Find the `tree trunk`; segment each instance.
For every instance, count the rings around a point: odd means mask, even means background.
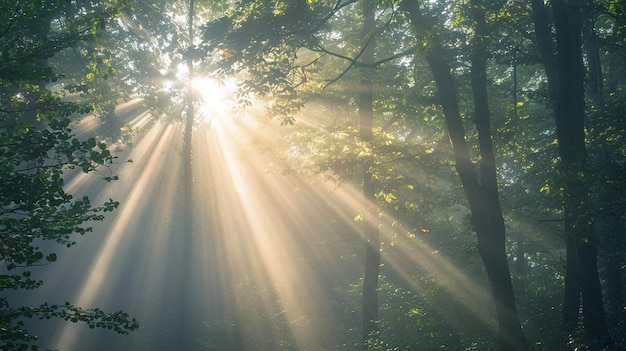
[[[557,62],[556,49],[552,35],[551,24],[552,22],[543,0],[532,0],[532,12],[535,30],[536,44],[542,60],[546,74],[549,90],[550,99],[554,105],[557,100],[558,83],[557,74]],[[566,238],[565,242],[566,246],[566,268],[564,286],[564,297],[562,313],[562,318],[564,327],[567,331],[571,331],[577,326],[580,303],[580,285],[577,267],[574,256],[574,241],[570,238]]]
[[[602,178],[595,184],[597,203],[593,205],[596,214],[595,229],[597,230],[599,255],[603,269],[606,293],[607,316],[611,324],[617,325],[625,322],[624,318],[626,315],[624,309],[622,271],[622,259],[624,233],[622,224],[619,219],[619,214],[613,210],[619,202],[621,194],[608,184],[606,179]],[[583,19],[583,44],[587,65],[587,91],[591,100],[594,105],[592,109],[597,111],[601,114],[607,114],[604,98],[604,83],[599,39],[595,27],[596,14],[595,12]],[[596,164],[608,170],[616,164],[610,160],[611,156],[604,153],[596,156]],[[617,84],[615,78],[607,78],[609,88],[615,89]],[[615,53],[610,53],[608,60],[609,71],[614,61]]]
[[[626,236],[626,231],[623,224],[618,215],[609,212],[604,215],[603,222],[604,232],[603,249],[604,257],[603,255],[605,273],[608,314],[615,320],[623,322],[625,315],[624,294],[622,272],[623,261],[622,258],[624,250],[624,239]]]
[[[178,310],[178,350],[185,351],[195,350],[192,334],[193,303],[190,298],[190,294],[193,290],[191,286],[193,279],[190,273],[193,264],[192,255],[194,220],[193,171],[192,141],[194,120],[194,94],[191,84],[193,73],[193,59],[190,55],[187,60],[188,76],[186,98],[186,113],[182,152],[182,173],[184,210],[183,217],[182,249],[182,258],[180,267],[180,280]],[[190,0],[188,12],[188,51],[192,49],[194,33],[193,24],[195,0]]]
[[[557,83],[557,73],[556,50],[552,35],[551,22],[549,14],[543,0],[531,0],[532,14],[534,24],[536,44],[543,64],[547,79],[550,100],[555,101],[556,99]]]
[[[506,252],[505,240],[506,236],[506,231],[498,194],[496,166],[490,126],[490,116],[487,87],[487,41],[489,37],[489,29],[485,20],[485,5],[479,0],[470,3],[472,16],[475,22],[475,35],[472,42],[471,63],[471,81],[474,103],[475,125],[478,132],[481,161],[479,172],[479,191],[475,206],[472,210],[478,241],[478,248],[489,278],[495,302],[499,328],[499,342],[501,350],[528,350],[528,345],[522,331],[517,312]]]
[[[371,340],[375,340],[378,329],[378,283],[380,268],[380,244],[379,231],[377,225],[377,214],[375,208],[375,190],[372,180],[373,175],[372,162],[365,162],[363,169],[363,193],[366,212],[364,223],[365,263],[365,268],[363,280],[362,303],[362,340],[363,350],[367,349]],[[366,142],[371,142],[373,134],[373,83],[371,79],[365,78],[360,83],[358,94],[358,107],[360,139]],[[363,38],[370,38],[374,30],[374,3],[370,0],[364,0],[363,5]],[[364,63],[373,63],[374,45],[374,40],[366,41],[366,46],[361,57]]]
[[[490,118],[486,86],[486,45],[484,41],[484,33],[487,29],[484,20],[484,14],[478,5],[476,16],[477,32],[472,51],[472,86],[474,91],[475,121],[479,136],[480,149],[482,161],[479,173],[471,159],[457,100],[458,94],[455,81],[441,43],[431,37],[425,55],[437,86],[438,98],[443,110],[447,127],[453,147],[456,168],[468,200],[476,233],[478,238],[479,252],[484,264],[492,290],[498,319],[500,350],[528,351],[528,344],[522,332],[515,304],[513,291],[505,248],[505,228],[499,201],[496,179],[496,171],[490,129]],[[416,30],[432,34],[434,30],[429,18],[422,15],[416,2],[405,0],[402,5],[409,15],[412,23]]]
[[[552,8],[556,37],[556,59],[552,60],[555,51],[547,52],[546,38],[541,34],[548,25],[545,6],[541,0],[533,0],[534,19],[538,45],[545,65],[554,104],[556,129],[561,160],[560,177],[562,181],[564,208],[564,226],[567,252],[566,261],[565,296],[563,310],[563,324],[570,333],[577,324],[581,295],[582,299],[583,326],[592,343],[591,349],[600,349],[612,346],[605,320],[601,289],[597,266],[596,240],[590,211],[589,188],[586,177],[587,158],[584,129],[585,108],[584,79],[585,73],[582,51],[582,21],[581,4],[576,0],[552,0]]]
[[[528,263],[525,254],[524,235],[520,232],[518,232],[516,240],[516,258],[515,271],[518,276],[523,276],[527,274],[528,270]],[[519,119],[518,105],[517,107],[518,99],[518,80],[517,69],[518,65],[517,56],[518,49],[516,49],[515,54],[512,65],[513,73],[512,71],[513,79],[512,101],[513,105],[513,117],[515,121]]]
[[[606,275],[606,285],[608,312],[609,316],[613,323],[618,324],[626,325],[626,306],[624,296],[624,280],[623,275],[624,267],[624,257],[623,253],[626,248],[626,227],[619,217],[619,210],[614,214],[616,199],[623,195],[612,190],[603,190],[604,194],[602,201],[604,206],[609,206],[612,211],[604,211],[603,215],[606,226],[604,260]],[[617,91],[621,72],[624,66],[624,57],[614,50],[608,52],[608,59],[606,79],[608,92],[612,94]],[[614,38],[620,38],[620,30],[618,25],[614,25],[611,34]]]
[[[567,257],[576,261],[582,296],[583,325],[590,339],[601,347],[610,346],[610,341],[605,320],[601,289],[597,265],[596,240],[589,205],[589,186],[585,177],[587,164],[584,128],[585,108],[584,80],[585,72],[583,61],[581,36],[582,32],[582,17],[580,4],[576,1],[553,0],[553,9],[556,34],[558,68],[557,73],[558,84],[557,99],[555,103],[555,115],[557,135],[561,159],[564,194],[565,237],[575,242],[569,247],[575,251]]]
[[[579,276],[577,262],[575,255],[575,239],[571,236],[567,236],[565,239],[566,251],[566,261],[564,283],[564,290],[562,312],[562,321],[564,329],[568,333],[573,333],[578,326],[579,314],[579,310],[581,302],[580,277]]]
[[[593,14],[586,17],[584,21],[582,30],[587,63],[588,67],[588,74],[587,83],[589,96],[597,108],[603,108],[603,83],[602,66],[600,56],[600,50],[598,40],[595,29],[594,23],[596,15]]]

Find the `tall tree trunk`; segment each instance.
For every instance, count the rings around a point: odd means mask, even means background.
[[[479,140],[482,163],[479,172],[471,159],[457,100],[458,94],[455,80],[443,48],[436,38],[430,38],[425,56],[434,78],[437,88],[439,102],[442,107],[454,152],[456,168],[468,200],[478,241],[480,255],[486,269],[495,302],[499,328],[499,340],[500,350],[523,351],[528,350],[528,344],[523,334],[515,306],[514,295],[505,248],[505,228],[499,201],[496,179],[496,170],[490,130],[490,118],[486,86],[486,44],[483,40],[484,33],[487,29],[484,20],[484,14],[478,5],[474,14],[477,34],[472,48],[472,86],[474,91],[475,115],[475,122],[479,135]],[[422,15],[417,2],[404,0],[401,5],[407,11],[416,30],[431,34],[435,33],[431,20]]]
[[[598,39],[595,28],[595,12],[585,17],[582,28],[585,52],[588,69],[587,85],[589,96],[597,108],[603,108],[603,81],[602,66],[600,56],[600,49]]]
[[[624,296],[624,283],[623,274],[625,265],[623,252],[626,248],[626,227],[620,218],[619,206],[615,206],[623,199],[623,194],[612,189],[606,189],[606,184],[597,184],[602,192],[599,200],[606,209],[602,214],[605,227],[604,249],[603,253],[606,283],[607,313],[612,323],[626,325],[626,306]],[[608,52],[606,83],[608,91],[611,95],[617,91],[621,73],[624,67],[624,57],[613,49]],[[613,23],[611,37],[618,41],[623,37],[619,24]],[[604,154],[606,167],[614,167],[609,155]],[[626,5],[622,0],[622,7]],[[603,108],[607,107],[603,103]]]
[[[557,73],[556,50],[553,39],[550,16],[544,3],[544,0],[531,0],[532,14],[534,25],[536,43],[544,68],[546,74],[549,92],[549,97],[551,101],[556,101],[557,81]]]
[[[552,36],[551,21],[548,11],[543,0],[531,0],[533,18],[535,30],[536,44],[542,60],[548,83],[550,99],[554,105],[558,98],[558,80],[557,75],[558,67],[556,51],[556,47]],[[576,260],[574,256],[575,249],[574,240],[570,237],[566,237],[566,259],[564,292],[564,296],[562,312],[562,318],[565,329],[569,331],[574,329],[578,323],[578,319],[580,303],[580,285]]]
[[[377,223],[377,212],[375,208],[375,189],[372,183],[373,174],[372,161],[365,163],[363,167],[363,193],[366,212],[364,223],[365,259],[365,268],[363,280],[362,303],[362,340],[363,350],[367,349],[371,340],[375,340],[378,329],[378,283],[380,268],[380,241]],[[366,142],[371,142],[373,135],[373,82],[368,76],[368,72],[364,72],[365,77],[360,83],[358,94],[358,107],[360,139]],[[361,57],[364,63],[373,63],[375,42],[371,37],[374,33],[374,1],[366,0],[363,3],[363,26],[362,31],[366,46]]]
[[[549,24],[545,6],[541,0],[533,0],[533,12],[538,45],[543,59],[552,93],[555,115],[555,120],[561,163],[559,171],[563,189],[564,213],[564,225],[567,254],[563,316],[564,327],[571,333],[577,325],[581,296],[582,308],[583,326],[592,343],[591,349],[602,349],[612,345],[606,324],[597,263],[596,242],[590,209],[589,188],[586,177],[587,171],[587,155],[585,143],[585,103],[584,82],[585,72],[582,50],[582,41],[583,19],[580,0],[555,0],[551,2],[555,29],[556,51],[547,52],[546,38],[540,34]],[[555,60],[548,59],[556,56]]]
[[[192,263],[192,254],[194,223],[193,168],[193,156],[192,149],[194,117],[194,94],[191,83],[193,75],[193,58],[190,53],[193,46],[194,34],[193,20],[195,15],[195,0],[189,0],[188,19],[188,56],[187,60],[188,76],[186,98],[186,112],[182,151],[182,172],[184,211],[182,217],[183,221],[182,246],[182,260],[180,268],[180,275],[181,283],[179,287],[178,320],[178,349],[182,351],[190,351],[194,349],[191,324],[193,306],[190,300],[191,284],[193,280],[190,274]]]
[[[604,237],[603,244],[604,254],[603,258],[605,271],[607,304],[608,308],[607,312],[613,319],[623,323],[626,312],[624,309],[624,290],[622,274],[623,259],[622,258],[625,246],[624,239],[626,236],[626,229],[618,214],[608,211],[603,216]],[[612,200],[604,199],[610,204]],[[611,196],[614,194],[606,194]]]
[[[472,211],[478,239],[478,248],[490,281],[495,302],[499,328],[499,342],[501,350],[528,350],[527,342],[522,332],[521,326],[517,312],[505,245],[506,231],[498,194],[496,166],[490,126],[490,114],[487,87],[487,41],[489,37],[489,29],[485,20],[485,10],[486,6],[482,0],[475,0],[470,3],[472,16],[475,23],[475,35],[472,42],[471,61],[471,81],[474,103],[475,125],[478,133],[481,162],[479,172],[479,185],[477,202]]]
[[[516,256],[515,273],[519,276],[523,276],[527,274],[528,270],[528,263],[525,254],[524,236],[521,231],[517,233],[516,244]],[[519,120],[518,101],[518,76],[517,71],[518,63],[517,54],[519,48],[516,48],[512,64],[513,86],[512,94],[513,112],[513,116],[514,120]]]
[[[624,55],[618,51],[620,50],[613,49],[608,52],[608,73],[606,76],[606,83],[608,93],[613,93],[617,92],[618,86],[620,82],[620,77],[623,70],[625,66],[626,60],[623,56]],[[621,27],[616,23],[614,23],[611,35],[611,37],[615,38],[620,41],[623,36],[622,32],[619,28]]]
[[[602,179],[594,185],[593,189],[596,193],[594,208],[595,220],[599,244],[599,251],[600,263],[603,267],[603,281],[605,281],[606,295],[607,316],[611,323],[616,324],[624,323],[626,315],[624,309],[622,268],[623,264],[622,260],[623,244],[624,237],[623,226],[619,218],[619,213],[615,213],[614,209],[619,202],[622,195],[614,189],[606,179]],[[583,24],[583,44],[587,65],[587,91],[593,105],[592,109],[603,115],[607,113],[604,97],[604,82],[599,39],[596,32],[595,23],[598,14],[594,12],[590,15],[584,17]],[[610,156],[603,152],[601,156],[597,154],[595,164],[608,170],[616,166]],[[609,88],[617,87],[613,78],[607,79]],[[610,71],[614,53],[609,53],[608,66]],[[601,128],[596,132],[602,132]],[[612,72],[608,72],[610,77]]]

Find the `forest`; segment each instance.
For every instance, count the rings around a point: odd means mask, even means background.
[[[502,351],[626,351],[626,0],[0,0],[0,350],[361,351],[457,350]]]

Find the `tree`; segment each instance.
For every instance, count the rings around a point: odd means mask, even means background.
[[[441,38],[436,31],[434,19],[423,15],[418,2],[406,0],[401,3],[426,49],[424,54],[430,68],[437,87],[438,100],[443,110],[450,138],[454,149],[455,165],[468,200],[474,227],[478,240],[478,249],[488,275],[495,303],[499,329],[499,344],[501,350],[528,350],[528,345],[522,331],[516,307],[505,247],[505,227],[498,195],[496,168],[490,126],[490,115],[486,89],[487,37],[489,29],[485,20],[486,5],[475,1],[469,4],[475,25],[475,34],[472,45],[471,76],[475,112],[474,123],[478,132],[481,165],[478,170],[472,160],[466,140],[465,132],[457,101],[458,97],[457,87]]]
[[[372,181],[373,173],[373,165],[371,161],[363,164],[363,193],[366,210],[366,217],[364,222],[365,262],[365,267],[363,279],[362,306],[362,316],[363,350],[368,350],[370,343],[376,344],[378,326],[378,284],[380,268],[380,237],[377,225],[377,213],[374,209],[376,202],[376,191]],[[373,108],[374,97],[373,92],[373,83],[367,72],[364,72],[364,77],[358,85],[358,93],[359,135],[362,141],[368,143],[372,142],[374,113]],[[365,40],[362,57],[364,64],[372,64],[374,60],[375,40],[374,5],[373,1],[365,0],[362,5],[363,17],[362,36]]]
[[[554,30],[554,42],[552,38],[551,23],[547,9],[542,1],[533,1],[532,5],[537,45],[543,61],[548,81],[550,96],[553,103],[560,158],[560,181],[562,185],[564,229],[567,253],[563,310],[563,322],[567,332],[573,333],[577,327],[582,296],[582,312],[584,328],[592,343],[591,347],[602,349],[612,344],[605,319],[601,285],[598,273],[596,239],[590,207],[587,152],[585,143],[585,69],[583,61],[582,33],[583,29],[583,3],[579,1],[567,1],[559,0],[552,3]]]
[[[71,114],[88,112],[88,108],[77,104],[64,102],[41,83],[55,81],[59,76],[42,63],[60,51],[75,46],[78,42],[91,40],[97,35],[102,14],[87,12],[80,19],[72,18],[72,26],[66,26],[65,8],[53,2],[36,3],[18,2],[15,6],[2,8],[0,45],[2,52],[0,63],[0,174],[2,181],[0,188],[1,207],[0,214],[0,260],[5,266],[8,273],[0,275],[0,291],[13,290],[30,290],[39,287],[43,281],[31,279],[30,267],[55,262],[57,253],[39,247],[48,240],[69,247],[74,245],[74,234],[84,235],[92,230],[84,224],[103,219],[105,213],[117,209],[118,203],[112,200],[93,206],[87,197],[76,199],[63,189],[65,172],[69,169],[77,169],[86,172],[96,172],[101,167],[113,163],[115,158],[104,144],[93,138],[79,140],[74,137],[70,125]],[[0,297],[0,346],[5,350],[37,349],[35,336],[28,333],[24,320],[34,318],[42,319],[59,318],[73,322],[84,322],[92,328],[107,328],[123,334],[138,328],[137,322],[122,311],[107,313],[98,309],[83,309],[68,302],[60,305],[46,303],[32,307],[12,307],[7,297]],[[50,30],[42,32],[32,23],[51,23]],[[28,115],[34,115],[40,124],[38,129]],[[106,181],[114,180],[116,176],[105,176]]]
[[[622,108],[624,101],[623,92],[622,77],[616,70],[623,62],[624,49],[623,43],[624,17],[624,3],[620,1],[608,1],[606,2],[591,2],[590,7],[585,7],[583,22],[583,45],[587,70],[585,85],[587,97],[585,126],[587,130],[586,139],[589,164],[588,168],[595,171],[590,172],[590,192],[591,210],[594,220],[594,227],[598,241],[598,267],[605,294],[605,309],[609,331],[616,345],[624,344],[622,327],[626,324],[626,315],[624,311],[624,285],[622,277],[624,268],[625,253],[623,192],[624,184],[623,177],[615,176],[624,170],[623,140],[625,131],[624,120],[614,113]]]

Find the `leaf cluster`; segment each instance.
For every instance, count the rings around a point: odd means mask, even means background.
[[[7,81],[35,80],[55,80],[60,77],[54,74],[49,67],[41,65],[41,61],[50,58],[60,51],[75,46],[77,43],[92,40],[104,29],[107,18],[115,14],[122,2],[116,1],[93,2],[89,0],[73,1],[66,0],[60,1],[52,1],[38,0],[29,1],[3,2],[0,6],[0,50],[2,58],[0,62],[0,79]]]
[[[112,163],[115,158],[103,143],[98,144],[94,138],[82,141],[72,137],[68,119],[51,121],[51,128],[40,131],[23,122],[3,123],[3,129],[0,133],[0,156],[2,163],[0,170],[3,182],[0,186],[1,202],[2,228],[0,232],[0,255],[10,269],[20,265],[31,265],[40,261],[43,257],[41,252],[31,245],[35,239],[53,240],[68,246],[74,245],[69,236],[74,233],[84,234],[91,229],[80,226],[85,222],[104,219],[102,212],[108,212],[117,207],[118,203],[111,200],[104,205],[93,208],[88,198],[76,199],[64,191],[64,169],[79,169],[86,173],[96,170],[98,166]]]
[[[46,83],[60,77],[45,62],[59,51],[74,47],[80,41],[92,40],[103,27],[104,20],[116,10],[113,2],[67,1],[18,1],[11,4],[3,2],[0,14],[0,260],[8,273],[0,275],[0,292],[7,290],[31,290],[40,286],[43,281],[32,279],[29,270],[18,269],[46,264],[56,261],[57,253],[38,247],[48,241],[68,247],[74,245],[74,234],[82,235],[91,231],[88,222],[104,220],[104,214],[116,209],[119,203],[111,199],[99,205],[93,205],[88,197],[77,198],[65,191],[64,184],[68,173],[79,171],[85,173],[99,172],[102,167],[107,167],[117,160],[106,144],[92,137],[83,140],[76,137],[71,127],[71,116],[91,111],[89,106],[62,101],[59,96],[46,88]],[[121,311],[109,314],[97,309],[85,310],[67,303],[63,305],[44,304],[38,307],[12,307],[5,296],[0,301],[0,348],[7,350],[37,349],[36,338],[27,331],[23,320],[31,318],[47,319],[55,317],[74,322],[84,322],[93,328],[106,328],[123,334],[137,328],[137,323]],[[104,176],[107,181],[115,180],[117,176]]]
[[[62,305],[45,303],[36,307],[21,307],[10,309],[6,300],[0,297],[0,330],[2,330],[0,341],[0,346],[4,350],[38,350],[38,346],[34,344],[38,338],[25,330],[25,321],[23,320],[36,318],[42,320],[47,320],[53,318],[58,318],[69,322],[76,323],[80,322],[86,323],[89,328],[97,328],[108,329],[120,334],[126,334],[140,327],[135,319],[130,319],[129,315],[121,311],[111,313],[107,313],[97,308],[93,309],[84,309],[73,305],[68,302]]]

